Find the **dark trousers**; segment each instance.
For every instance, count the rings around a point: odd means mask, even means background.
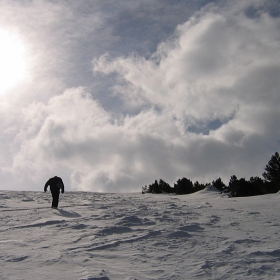
[[[59,194],[60,194],[59,190],[57,191],[52,190],[51,192],[52,194],[52,208],[57,208],[58,206],[59,198]]]

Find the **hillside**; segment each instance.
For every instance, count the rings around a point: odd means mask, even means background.
[[[229,198],[210,188],[193,194],[184,196],[141,194],[136,193],[124,194],[69,192],[62,195],[58,210],[50,209],[51,197],[50,193],[36,192],[20,192],[0,191],[1,207],[0,216],[1,220],[0,253],[0,279],[77,279],[102,280],[195,279],[280,279],[280,252],[279,219],[280,207],[278,194],[241,198]]]

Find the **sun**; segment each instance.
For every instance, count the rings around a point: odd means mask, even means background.
[[[4,93],[8,90],[14,87],[21,81],[26,77],[27,67],[27,60],[26,51],[24,46],[20,38],[4,30],[0,30],[0,93]]]

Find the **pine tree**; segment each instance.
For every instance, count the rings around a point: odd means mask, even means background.
[[[184,177],[183,178],[178,180],[176,184],[174,184],[174,190],[176,194],[189,194],[194,192],[193,185],[192,181]]]
[[[265,172],[262,175],[266,181],[272,184],[273,184],[273,188],[276,192],[280,190],[280,157],[277,151],[271,158],[265,168]]]
[[[218,179],[212,182],[212,185],[219,190],[222,191],[226,188],[226,186],[223,182],[220,177]]]

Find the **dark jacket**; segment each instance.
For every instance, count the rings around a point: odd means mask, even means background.
[[[59,177],[55,176],[55,177],[49,179],[46,183],[44,189],[45,193],[47,190],[48,186],[50,186],[50,188],[51,192],[55,192],[57,191],[58,193],[61,188],[61,193],[64,193],[64,185],[62,179]]]

